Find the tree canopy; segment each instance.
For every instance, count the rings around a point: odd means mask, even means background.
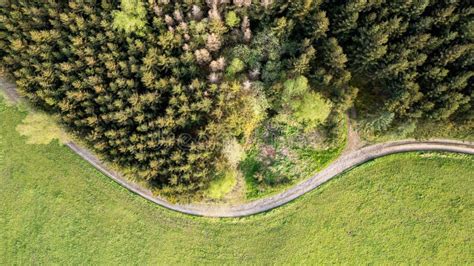
[[[366,104],[364,111],[380,118],[372,121],[373,126],[382,131],[395,122],[415,123],[424,119],[437,120],[468,121],[473,119],[474,6],[468,1],[335,1],[329,0],[267,1],[233,0],[179,1],[157,0],[87,1],[34,1],[13,0],[5,2],[0,10],[0,62],[16,81],[21,93],[42,109],[59,115],[63,123],[83,138],[99,153],[122,166],[135,168],[140,178],[168,193],[189,193],[205,188],[213,178],[219,160],[226,160],[222,150],[231,138],[245,144],[264,120],[285,112],[295,122],[314,126],[331,123],[331,113],[342,113],[356,102]]]

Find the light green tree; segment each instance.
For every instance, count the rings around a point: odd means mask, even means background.
[[[126,33],[130,33],[134,32],[138,34],[142,34],[145,28],[146,24],[146,9],[143,2],[140,0],[122,0],[120,5],[121,9],[120,11],[113,11],[113,27],[116,29],[125,31]]]
[[[237,14],[233,11],[231,11],[227,13],[225,19],[226,25],[232,28],[238,26],[240,23],[240,19]]]
[[[305,126],[306,129],[311,129],[325,122],[332,109],[332,104],[330,101],[326,100],[318,93],[311,91],[306,76],[299,76],[295,78],[287,80],[284,84],[284,88],[282,101],[283,107],[289,111],[288,118],[289,119]]]
[[[303,124],[308,129],[314,128],[319,125],[325,122],[330,113],[332,109],[332,104],[328,101],[323,98],[319,93],[311,92],[307,92],[301,99],[295,100],[290,103],[293,112],[292,116],[294,117],[297,122]]]
[[[245,65],[243,61],[238,58],[234,58],[229,65],[226,70],[228,76],[232,76],[231,77],[242,71],[245,67]]]

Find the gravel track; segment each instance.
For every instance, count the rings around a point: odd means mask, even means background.
[[[232,205],[190,204],[177,204],[171,203],[161,198],[153,196],[151,192],[133,183],[128,181],[118,173],[106,167],[96,156],[86,149],[73,142],[65,143],[68,147],[103,173],[127,189],[149,200],[166,208],[183,213],[200,216],[215,217],[238,217],[247,216],[267,211],[287,203],[316,188],[327,181],[350,169],[373,159],[396,153],[418,151],[443,151],[468,154],[474,155],[474,143],[472,142],[443,139],[433,139],[424,141],[410,140],[395,141],[376,144],[352,150],[348,150],[336,160],[327,167],[308,179],[278,194],[246,203]],[[12,102],[18,103],[20,99],[14,85],[0,78],[0,85]]]

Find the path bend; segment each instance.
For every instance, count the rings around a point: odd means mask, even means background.
[[[443,151],[468,154],[474,155],[474,143],[472,142],[443,139],[434,139],[424,141],[408,140],[404,140],[381,143],[363,147],[345,153],[327,167],[308,179],[278,194],[246,203],[230,205],[192,204],[177,204],[171,203],[161,198],[153,196],[150,191],[133,183],[128,181],[117,172],[110,169],[93,154],[86,149],[73,142],[65,143],[69,148],[91,164],[100,171],[124,187],[150,201],[169,209],[183,213],[200,216],[215,217],[240,217],[252,215],[270,210],[285,204],[295,199],[316,188],[327,181],[352,168],[370,160],[392,154],[404,152],[421,151]],[[0,78],[0,85],[4,90],[7,97],[15,103],[20,101],[14,85]]]
[[[183,213],[200,216],[215,217],[240,217],[252,215],[270,210],[285,204],[295,199],[316,188],[327,181],[352,168],[370,160],[392,154],[404,152],[419,151],[444,151],[474,155],[474,143],[443,139],[434,139],[425,141],[407,140],[389,142],[371,145],[359,149],[345,154],[340,157],[327,167],[310,178],[302,182],[297,184],[285,191],[278,194],[246,203],[230,205],[204,204],[174,204],[160,198],[153,196],[151,192],[125,180],[120,174],[111,170],[106,167],[90,152],[71,142],[66,145],[99,170],[129,190],[149,200],[166,208]]]

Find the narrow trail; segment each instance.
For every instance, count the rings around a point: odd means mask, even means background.
[[[267,211],[287,203],[295,199],[316,188],[327,181],[352,168],[373,159],[396,153],[415,151],[446,151],[460,153],[470,154],[474,155],[474,143],[457,141],[453,140],[440,139],[438,140],[423,141],[407,140],[390,142],[372,145],[347,153],[339,158],[327,167],[312,177],[296,185],[281,193],[261,199],[245,203],[233,205],[189,204],[174,204],[160,198],[153,196],[151,192],[144,189],[122,178],[119,173],[110,170],[91,153],[73,143],[67,143],[67,146],[102,172],[117,182],[131,191],[151,201],[169,209],[188,214],[200,216],[217,217],[238,217],[247,216]]]
[[[364,146],[364,144],[355,128],[356,127],[352,124],[357,115],[355,109],[351,108],[348,115],[347,116],[348,124],[347,143],[345,148],[344,153],[348,153],[349,152],[354,151]]]
[[[444,151],[474,155],[474,143],[472,142],[443,139],[435,139],[424,141],[408,140],[404,140],[381,143],[362,147],[357,135],[350,124],[349,129],[348,145],[344,153],[336,160],[324,169],[310,178],[278,194],[246,203],[232,205],[190,204],[173,204],[161,198],[156,197],[148,190],[133,183],[128,181],[124,178],[119,173],[107,168],[96,156],[86,149],[73,142],[65,143],[68,147],[103,173],[127,189],[157,204],[169,209],[188,214],[200,216],[215,217],[239,217],[251,215],[267,211],[287,203],[295,199],[316,188],[327,181],[352,168],[370,160],[392,154],[404,152],[419,151]],[[20,99],[14,85],[5,81],[0,78],[0,86],[5,92],[12,102],[18,103]]]

